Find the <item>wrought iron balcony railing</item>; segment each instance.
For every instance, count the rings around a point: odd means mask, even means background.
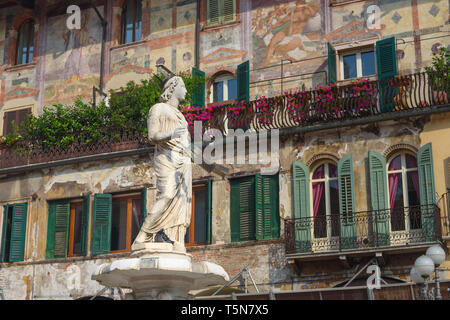
[[[315,217],[285,219],[285,242],[287,254],[308,254],[351,251],[375,248],[401,247],[435,242],[443,236],[441,227],[442,221],[439,207],[435,205],[403,207],[376,211],[357,212],[344,215],[336,214],[326,215],[318,213]]]
[[[114,130],[106,131],[100,133],[96,139],[88,138],[90,135],[85,135],[81,132],[73,135],[73,141],[70,145],[57,147],[57,146],[48,147],[41,141],[20,141],[12,148],[0,148],[0,169],[52,162],[56,161],[102,154],[107,154],[116,153],[122,151],[142,149],[143,150],[150,147],[150,143],[145,135],[136,131],[124,130]]]
[[[256,130],[309,126],[319,123],[355,119],[409,110],[449,104],[450,94],[450,74],[446,72],[437,73],[433,75],[424,72],[379,80],[359,80],[347,85],[331,85],[319,87],[314,90],[302,90],[287,92],[283,95],[269,98],[262,97],[254,101],[223,104],[211,104],[207,106],[187,109],[184,113],[191,125],[196,120],[203,121],[203,128],[209,127],[225,131],[229,128],[241,128],[250,127]]]

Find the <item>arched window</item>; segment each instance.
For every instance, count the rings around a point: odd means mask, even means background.
[[[212,102],[219,102],[237,99],[237,80],[231,73],[227,73],[218,76],[214,78],[213,82],[212,91]]]
[[[394,156],[388,163],[387,173],[388,177],[389,203],[391,210],[391,227],[392,231],[396,231],[416,229],[421,229],[420,196],[417,160],[415,156],[408,153],[404,152]]]
[[[126,0],[123,7],[122,18],[122,44],[130,43],[141,40],[142,13],[142,0]]]
[[[34,53],[34,24],[33,20],[29,19],[22,23],[19,29],[18,36],[16,63],[18,65],[30,63],[33,61]]]
[[[327,238],[337,236],[339,235],[339,200],[338,177],[337,167],[334,163],[328,162],[320,164],[312,171],[311,180],[311,194],[312,198],[311,205],[312,206],[311,210],[314,221],[314,238]]]

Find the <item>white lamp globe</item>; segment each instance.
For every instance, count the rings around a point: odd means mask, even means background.
[[[412,267],[410,272],[410,276],[411,280],[412,281],[417,284],[421,284],[425,282],[424,281],[423,277],[420,276],[415,269],[415,267]]]
[[[416,259],[416,260],[414,264],[414,267],[417,273],[421,276],[426,278],[427,277],[433,273],[434,269],[434,264],[433,260],[429,257],[425,255],[423,255]]]
[[[435,265],[435,266],[439,266],[441,264],[445,261],[445,252],[440,245],[432,245],[434,246],[429,247],[426,252],[426,256],[430,257],[433,261]]]

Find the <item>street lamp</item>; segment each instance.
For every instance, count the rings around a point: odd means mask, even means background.
[[[442,300],[442,297],[440,291],[439,272],[438,268],[445,260],[445,252],[440,245],[434,245],[426,250],[426,255],[431,258],[434,264],[435,277],[436,287],[436,300]]]
[[[438,245],[433,246],[428,248],[425,255],[418,257],[415,262],[413,267],[410,272],[410,277],[413,282],[417,284],[424,284],[424,286],[420,289],[419,294],[427,300],[432,299],[441,300],[442,298],[440,291],[439,277],[438,273],[438,269],[439,265],[443,263],[445,259],[445,253],[443,249]],[[436,290],[436,294],[434,294],[434,288],[428,292],[428,287],[427,278],[435,271]]]

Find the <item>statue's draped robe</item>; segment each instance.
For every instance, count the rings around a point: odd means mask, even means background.
[[[183,243],[186,229],[189,225],[191,217],[192,199],[192,178],[190,148],[190,135],[188,131],[188,125],[183,115],[180,111],[166,103],[159,103],[151,107],[147,121],[148,121],[149,138],[153,132],[169,133],[178,128],[185,128],[187,132],[178,138],[156,143],[154,162],[154,168],[156,176],[156,202],[163,198],[170,199],[167,206],[158,209],[156,203],[151,208],[142,226],[142,230],[153,236],[160,230],[163,229],[170,239],[178,242]]]

